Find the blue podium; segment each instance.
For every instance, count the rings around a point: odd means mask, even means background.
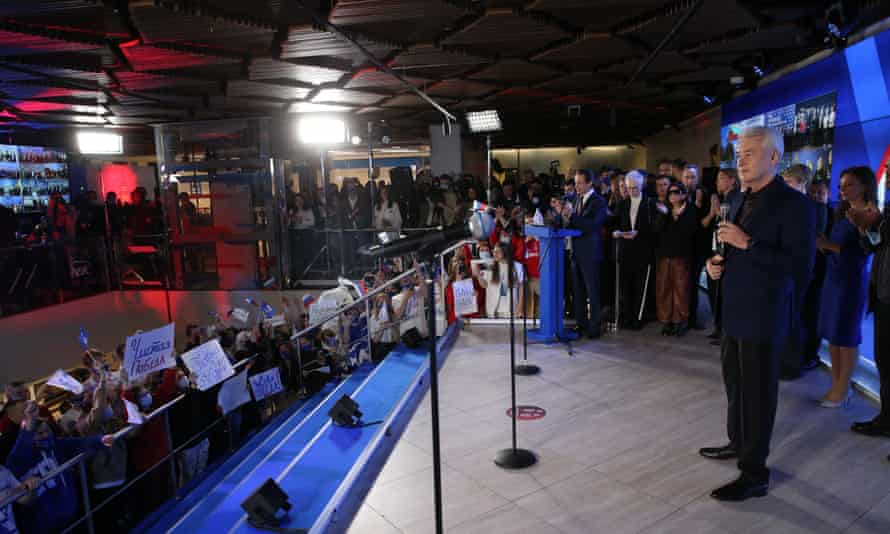
[[[525,229],[526,235],[536,237],[540,243],[540,311],[540,328],[529,330],[527,335],[530,340],[547,343],[572,340],[578,337],[576,333],[568,331],[564,328],[564,303],[565,287],[564,272],[565,253],[564,238],[582,235],[578,230],[559,229],[543,226],[526,225]]]

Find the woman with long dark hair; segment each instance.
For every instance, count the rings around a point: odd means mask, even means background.
[[[840,190],[841,204],[836,213],[830,236],[818,235],[816,243],[817,248],[826,254],[827,264],[825,279],[822,291],[818,330],[820,337],[828,340],[831,363],[832,386],[819,405],[826,408],[838,408],[847,406],[850,398],[850,381],[858,356],[858,347],[861,342],[861,324],[865,310],[868,286],[867,265],[868,254],[861,245],[859,232],[856,227],[847,217],[849,210],[863,210],[869,203],[874,204],[877,196],[875,175],[867,166],[847,168],[841,173]]]

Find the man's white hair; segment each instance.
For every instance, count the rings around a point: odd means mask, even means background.
[[[784,154],[784,140],[777,130],[773,128],[764,126],[749,127],[742,131],[740,138],[761,138],[764,148],[777,151],[779,160]]]
[[[638,170],[630,170],[625,176],[625,183],[632,181],[636,183],[641,190],[643,189],[643,185],[645,181],[644,175]]]

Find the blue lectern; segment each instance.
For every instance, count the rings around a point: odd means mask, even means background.
[[[555,229],[550,227],[527,225],[525,229],[527,235],[537,238],[540,243],[540,328],[528,331],[528,338],[535,341],[550,343],[575,339],[579,336],[575,333],[564,329],[564,298],[565,292],[564,269],[565,255],[564,238],[582,235],[579,230]]]

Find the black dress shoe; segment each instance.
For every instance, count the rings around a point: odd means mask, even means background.
[[[685,324],[680,324],[678,325],[677,325],[674,331],[674,335],[677,337],[684,337],[689,330],[689,327]]]
[[[709,342],[710,345],[720,347],[722,344],[721,340],[717,339],[714,339]]]
[[[851,426],[851,431],[860,434],[872,437],[890,437],[890,428],[877,424],[873,421],[867,421],[863,422],[854,422]]]
[[[721,339],[722,335],[721,331],[717,330],[716,330],[710,334],[706,337],[713,340],[717,340]]]
[[[768,483],[758,482],[752,482],[744,479],[744,476],[711,492],[710,496],[717,500],[734,502],[743,501],[755,497],[762,497],[767,495],[768,491]]]
[[[727,445],[722,447],[707,447],[699,450],[699,454],[705,458],[717,460],[724,460],[733,459],[738,457],[738,451],[731,445]]]
[[[675,331],[674,326],[673,324],[665,324],[663,327],[661,332],[662,336],[673,336]]]

